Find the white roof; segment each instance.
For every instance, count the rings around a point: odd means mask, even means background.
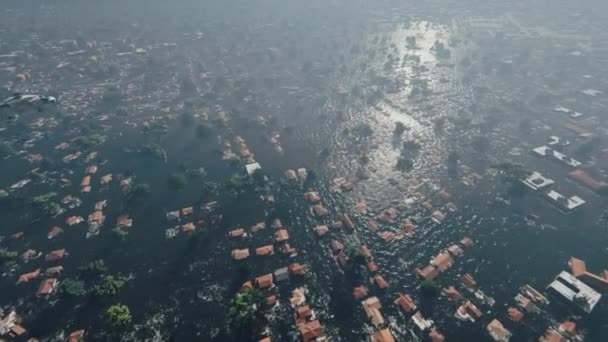
[[[423,331],[429,328],[431,328],[434,323],[432,320],[426,319],[424,318],[420,312],[417,312],[416,314],[412,316],[412,320],[416,325],[419,329]]]
[[[536,153],[542,156],[552,157],[568,165],[574,167],[579,167],[582,163],[572,158],[571,158],[564,154],[545,145],[532,149]]]
[[[252,176],[255,171],[259,169],[261,170],[261,165],[260,167],[259,163],[255,162],[256,163],[251,163],[246,165],[245,167],[247,172],[249,176]]]
[[[569,198],[567,198],[561,194],[551,189],[546,195],[550,200],[555,202],[559,205],[564,207],[569,210],[572,210],[586,203],[584,200],[577,196],[572,196]]]
[[[590,313],[601,299],[602,295],[585,284],[568,272],[562,271],[548,287],[554,290],[566,299],[577,305],[586,312]],[[585,300],[586,305],[574,302],[575,298],[580,298]]]
[[[536,171],[534,171],[530,176],[522,180],[523,183],[527,186],[533,190],[538,190],[546,187],[551,185],[555,183],[553,180],[545,177],[543,175]]]

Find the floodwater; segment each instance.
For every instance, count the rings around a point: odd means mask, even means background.
[[[97,148],[101,174],[134,173],[136,182],[149,183],[154,194],[145,205],[128,206],[116,181],[108,190],[81,196],[84,205],[69,214],[87,217],[97,200],[108,199],[106,232],[119,214],[129,213],[135,222],[127,242],[119,243],[106,233],[86,240],[84,226],[67,228],[59,239],[46,241],[46,232],[55,224],[62,224],[63,217],[28,224],[4,210],[2,223],[13,231],[27,230],[26,247],[47,250],[64,247],[72,254],[63,263],[66,278],[75,275],[78,265],[103,257],[111,272],[135,277],[112,302],[126,302],[134,311],[135,330],[122,337],[126,340],[222,341],[228,302],[245,278],[243,268],[250,277],[268,273],[293,261],[279,253],[267,258],[253,256],[239,264],[230,258],[230,250],[246,246],[253,248],[272,242],[274,232],[270,228],[243,241],[230,240],[226,233],[235,227],[246,227],[280,216],[298,253],[295,260],[310,267],[307,277],[277,284],[282,304],[272,310],[270,324],[273,341],[297,340],[289,306],[284,303],[293,288],[304,285],[309,291],[308,299],[333,341],[364,341],[372,330],[359,303],[352,299],[352,287],[368,280],[343,272],[331,256],[328,238],[318,239],[312,230],[316,225],[332,222],[338,213],[346,211],[355,219],[356,233],[334,233],[344,240],[357,239],[370,248],[390,289],[375,293],[383,300],[383,314],[400,340],[412,340],[411,323],[391,302],[399,292],[417,295],[419,282],[414,271],[442,249],[468,235],[478,242],[436,279],[441,286],[459,285],[458,274],[473,273],[481,289],[496,300],[494,307],[482,307],[486,324],[493,316],[508,324],[505,314],[520,286],[528,283],[541,291],[565,265],[570,256],[577,256],[599,270],[608,259],[605,234],[595,224],[601,203],[598,199],[579,212],[565,216],[532,193],[508,206],[495,203],[498,179],[485,168],[493,162],[506,159],[515,147],[526,150],[543,142],[543,127],[535,127],[537,135],[522,139],[511,122],[500,122],[489,134],[493,142],[486,158],[478,158],[469,152],[470,139],[480,133],[477,126],[459,129],[448,119],[444,129],[436,130],[433,123],[440,117],[450,118],[471,108],[475,101],[472,81],[465,81],[456,60],[466,52],[465,46],[453,44],[455,34],[447,23],[420,21],[378,24],[377,31],[360,38],[379,53],[349,60],[346,72],[332,72],[327,87],[316,90],[327,99],[322,107],[300,114],[279,106],[265,108],[285,126],[295,127],[295,131],[279,130],[284,153],[277,153],[267,139],[274,129],[252,127],[230,113],[229,129],[209,139],[207,144],[192,143],[195,130],[175,122],[162,142],[169,156],[168,163],[134,156],[123,149],[140,143],[137,131],[114,120],[109,140]],[[207,225],[198,238],[165,239],[165,230],[173,225],[164,218],[165,212],[213,200],[198,190],[201,184],[195,181],[179,193],[166,191],[165,178],[182,164],[193,167],[203,166],[208,172],[208,179],[222,182],[227,174],[242,172],[242,165],[230,165],[215,153],[221,142],[235,138],[231,135],[242,135],[266,172],[277,181],[286,169],[303,167],[316,170],[320,180],[308,185],[319,192],[330,212],[329,219],[315,220],[301,194],[285,186],[277,187],[275,208],[264,205],[252,195],[234,202],[221,198],[224,219],[220,226]],[[14,276],[2,278],[0,304],[16,304],[23,298],[29,313],[25,322],[34,336],[51,336],[85,326],[92,341],[112,340],[106,333],[99,313],[111,302],[78,300],[47,303],[31,297],[37,284],[14,287]],[[463,324],[453,318],[456,306],[443,297],[432,303],[419,303],[422,310],[452,341],[481,341],[489,339],[483,323]],[[386,243],[378,233],[390,231],[398,233],[405,218],[429,216],[412,198],[417,191],[441,207],[436,192],[443,188],[453,195],[458,209],[439,224],[423,218],[414,235]],[[551,306],[536,317],[528,316],[521,325],[509,325],[516,341],[537,339],[549,325],[569,317],[571,312],[559,306]],[[465,163],[484,178],[470,187],[448,176],[446,158],[453,151],[461,153],[461,165]],[[608,333],[605,320],[608,308],[603,300],[591,317],[581,320],[581,326],[589,331],[588,340],[598,341]],[[566,170],[523,153],[519,158],[528,165],[542,169],[554,179],[565,179]],[[379,232],[368,230],[367,221],[391,206],[400,210],[394,222],[380,224]],[[17,181],[30,165],[12,160],[4,175],[7,186]],[[76,193],[85,165],[79,160],[69,167],[74,174],[64,174],[74,184],[59,194]],[[357,183],[352,193],[334,193],[329,190],[333,180],[340,176]],[[52,155],[52,147],[66,139],[61,131],[49,136],[37,152]],[[439,60],[431,49],[437,40],[450,47],[451,58]],[[524,216],[532,212],[556,229],[527,225]],[[406,172],[396,169],[397,158],[402,155],[413,161],[413,170]],[[354,215],[354,203],[364,200],[373,214]],[[283,102],[314,92],[308,84],[302,86]],[[339,94],[337,87],[351,90],[356,86],[362,89],[363,96]],[[565,190],[594,196],[574,184],[565,183]],[[401,138],[393,134],[397,120],[407,127]],[[366,123],[374,132],[365,138],[356,132]],[[404,141],[416,141],[421,148],[403,150]],[[428,92],[411,95],[422,79]],[[366,100],[376,89],[385,94],[378,100]],[[188,58],[197,60],[198,48],[188,48]],[[405,37],[416,37],[415,47],[406,46]],[[36,266],[36,262],[20,268],[16,275]],[[205,219],[200,209],[191,220]],[[325,148],[329,153],[325,161],[318,156]],[[472,113],[472,121],[481,121],[480,113]],[[217,103],[229,107],[229,97]],[[197,87],[204,87],[203,81],[195,79]],[[394,62],[386,68],[389,54]]]

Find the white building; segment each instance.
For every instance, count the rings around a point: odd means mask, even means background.
[[[577,167],[583,164],[582,163],[572,158],[571,158],[564,154],[545,145],[533,149],[533,152],[543,157],[554,159],[569,166],[573,167]]]
[[[562,271],[546,289],[549,290],[569,301],[587,313],[591,313],[601,298],[603,296],[591,288],[568,272]]]
[[[572,211],[576,209],[586,203],[584,200],[577,196],[572,196],[568,198],[557,192],[552,190],[546,194],[546,198],[551,202],[558,206],[561,209],[565,211]]]
[[[526,178],[521,181],[528,187],[535,191],[541,189],[545,188],[555,183],[553,180],[545,177],[540,173],[536,171],[533,172],[533,173]]]

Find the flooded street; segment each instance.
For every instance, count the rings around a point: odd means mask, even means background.
[[[557,7],[550,13],[563,27],[541,20],[543,14],[522,5],[430,1],[414,6],[386,0],[373,5],[359,0],[347,6],[338,1],[301,3],[287,9],[262,0],[257,6],[183,3],[165,11],[161,4],[125,9],[124,18],[114,18],[118,4],[100,4],[97,13],[78,17],[82,6],[53,3],[29,12],[18,6],[2,10],[0,32],[16,36],[0,44],[1,80],[8,95],[0,135],[3,146],[0,246],[3,252],[0,300],[0,317],[13,310],[31,337],[44,341],[65,341],[72,331],[87,330],[86,341],[269,341],[300,341],[318,320],[327,341],[373,341],[384,330],[400,341],[439,341],[432,334],[443,334],[448,341],[497,341],[489,328],[495,318],[509,330],[510,341],[533,341],[556,330],[564,322],[576,322],[578,337],[566,340],[602,341],[608,334],[608,304],[603,298],[589,315],[551,295],[549,304],[525,292],[525,284],[543,293],[559,272],[574,270],[571,257],[581,259],[597,274],[608,266],[608,237],[604,220],[607,201],[601,192],[608,176],[605,58],[608,27],[592,8]],[[256,315],[249,328],[234,329],[234,304],[253,287],[263,295],[264,305],[253,306]],[[15,93],[52,93],[60,99],[51,108],[29,101],[25,110],[12,104],[24,99]],[[129,324],[109,327],[108,308],[121,304],[130,307]],[[584,206],[571,208],[567,199],[551,200],[548,190],[579,198]],[[121,282],[110,296],[98,294],[108,275]],[[57,293],[41,296],[40,280],[56,280]],[[534,170],[551,181],[550,189],[528,180]],[[105,270],[91,276],[85,265],[102,259]],[[30,15],[39,21],[27,32],[20,23]],[[586,31],[566,24],[584,15]],[[366,303],[378,299],[381,322]],[[72,280],[84,287],[79,292],[67,286]],[[535,151],[541,145],[552,151],[544,156]],[[476,316],[462,319],[462,311],[471,310]],[[581,170],[595,181],[577,179]],[[47,271],[60,264],[59,275]],[[63,249],[59,261],[51,255]],[[298,312],[312,309],[303,319]]]

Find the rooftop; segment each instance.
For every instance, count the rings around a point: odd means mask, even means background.
[[[592,312],[602,296],[597,292],[588,286],[568,272],[562,271],[547,288],[548,289],[552,290],[577,306],[587,313]]]

